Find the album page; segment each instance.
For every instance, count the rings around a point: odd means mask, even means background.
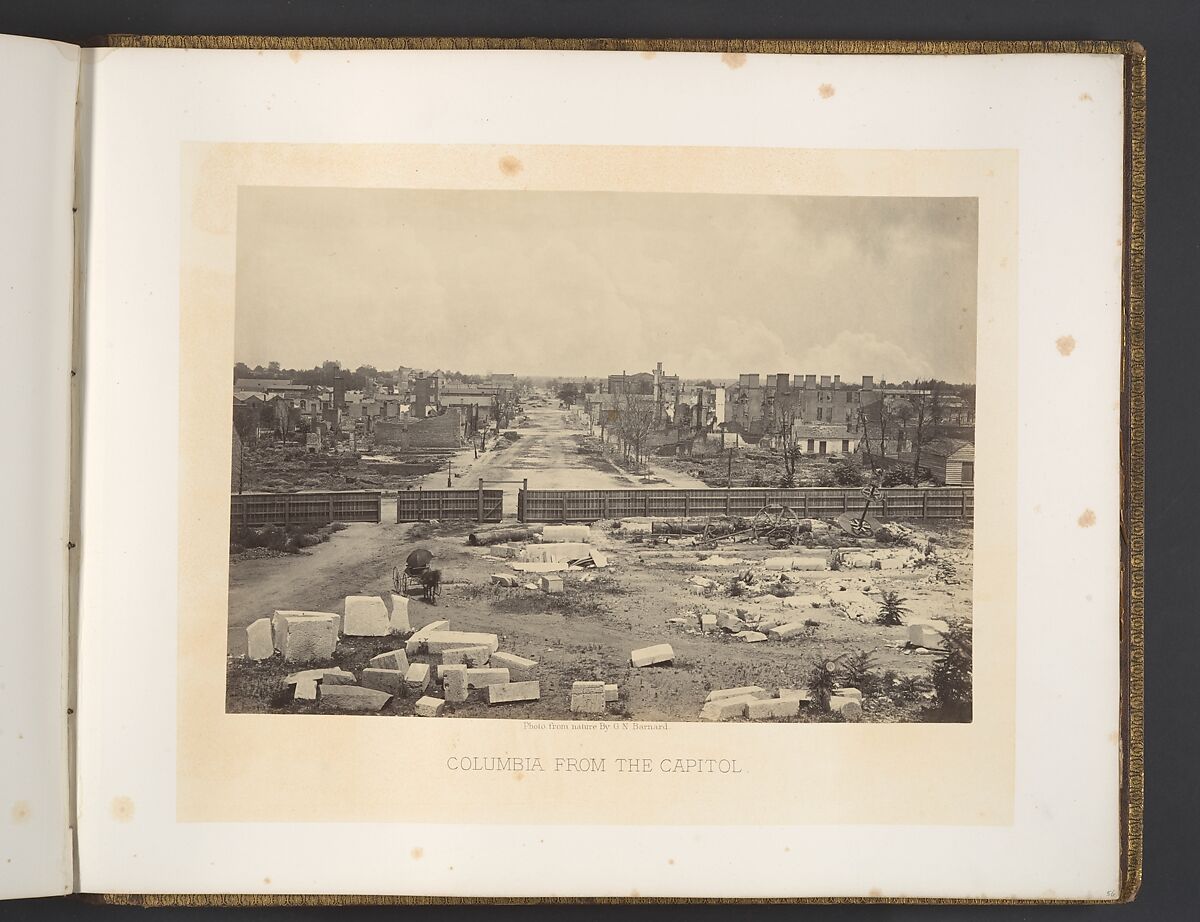
[[[121,49],[88,52],[94,104],[88,163],[87,382],[80,670],[79,815],[82,889],[117,892],[656,897],[1116,898],[1120,885],[1119,477],[1124,78],[1120,55],[829,55],[518,51],[221,51]],[[713,874],[734,855],[753,873]]]

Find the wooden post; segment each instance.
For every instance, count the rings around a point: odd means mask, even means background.
[[[290,501],[288,495],[283,495],[283,519],[285,527],[289,524]]]
[[[327,520],[327,524],[333,522],[334,510],[334,501],[332,495],[328,498]]]
[[[966,517],[966,493],[965,489],[960,492],[960,496],[961,516],[964,520]]]
[[[922,511],[921,516],[922,520],[928,519],[928,497],[929,495],[928,490],[922,491]]]
[[[478,483],[477,506],[477,522],[482,524],[484,520],[484,482],[483,478],[479,478]]]
[[[684,504],[683,509],[683,516],[685,519],[689,517],[690,513],[690,492],[685,491],[683,497]]]
[[[561,520],[565,525],[567,521],[567,510],[568,496],[565,490],[562,496],[562,503]]]

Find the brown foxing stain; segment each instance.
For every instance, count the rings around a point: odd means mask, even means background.
[[[415,847],[411,850],[410,855],[413,860],[420,860],[423,856],[424,853],[422,847]]]
[[[263,878],[263,883],[266,885],[270,885],[272,881],[270,877],[268,876]]]
[[[732,70],[739,69],[745,65],[747,57],[744,53],[727,53],[721,54],[721,60],[726,66]]]
[[[1078,518],[1078,526],[1082,528],[1092,527],[1096,521],[1096,516],[1093,510],[1089,508],[1084,511]]]
[[[655,59],[657,53],[654,51],[643,51],[639,54],[643,60],[649,61]]]
[[[818,94],[823,99],[828,99],[834,96],[836,92],[835,87],[831,84],[826,83],[820,85],[818,88]]]
[[[518,782],[524,779],[524,773],[520,771],[516,771],[514,774],[514,780]]]
[[[110,807],[110,811],[113,819],[119,822],[128,822],[133,818],[135,809],[134,801],[129,796],[119,796],[113,798]]]
[[[881,898],[883,895],[881,888],[871,888],[869,891],[868,896],[872,898]]]
[[[289,57],[293,63],[299,63],[302,57],[302,52],[298,49],[292,49],[287,52]]]
[[[1061,355],[1068,356],[1074,351],[1076,344],[1074,337],[1070,335],[1066,335],[1056,339],[1056,346]]]
[[[675,863],[674,859],[670,857],[667,861],[668,865],[674,865]]]
[[[15,803],[11,810],[11,818],[13,823],[23,823],[27,821],[31,813],[30,804],[26,801],[22,800]]]
[[[1086,92],[1081,93],[1079,97],[1079,101],[1084,102],[1088,102],[1092,101],[1092,97],[1090,93]]]
[[[499,160],[499,168],[502,173],[507,176],[514,176],[521,172],[523,168],[522,162],[514,156],[510,155],[506,155]]]

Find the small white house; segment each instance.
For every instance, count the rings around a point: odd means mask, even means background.
[[[860,435],[842,427],[815,424],[797,421],[793,428],[793,437],[797,442],[802,453],[806,454],[839,456],[852,454],[858,451]]]

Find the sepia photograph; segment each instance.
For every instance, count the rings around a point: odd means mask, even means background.
[[[547,721],[969,723],[972,719],[975,403],[979,221],[977,198],[931,197],[245,186],[237,189],[226,703],[227,713],[350,714]]]

